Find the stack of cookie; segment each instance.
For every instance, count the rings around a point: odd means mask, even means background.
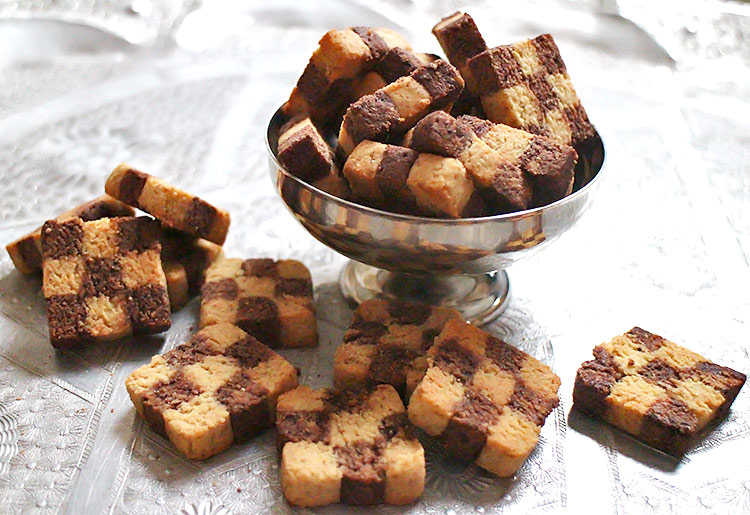
[[[470,15],[457,12],[440,21],[433,30],[448,59],[413,52],[407,40],[389,30],[362,27],[326,32],[282,111],[289,121],[280,128],[277,150],[278,161],[289,173],[330,194],[384,210],[408,214],[449,218],[472,217],[508,213],[546,205],[567,196],[572,191],[578,157],[590,155],[599,138],[576,94],[554,39],[548,34],[509,45],[489,49]]]
[[[7,245],[6,249],[17,269],[24,274],[43,273],[42,288],[46,302],[51,343],[56,347],[70,347],[89,341],[111,340],[134,334],[146,334],[164,331],[171,326],[170,310],[180,309],[201,288],[205,270],[222,252],[230,221],[228,213],[159,179],[122,164],[113,171],[105,185],[106,195],[65,212],[32,232]],[[136,207],[155,217],[135,216]]]

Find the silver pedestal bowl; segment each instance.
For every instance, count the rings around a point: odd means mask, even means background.
[[[573,226],[590,206],[597,188],[604,159],[604,149],[600,142],[580,158],[572,194],[554,203],[525,211],[479,218],[441,219],[391,213],[337,198],[310,185],[286,171],[276,158],[278,132],[285,119],[278,110],[270,121],[266,135],[271,177],[282,200],[297,220],[318,240],[351,259],[341,272],[340,285],[344,296],[357,303],[372,298],[394,298],[456,308],[472,323],[480,325],[500,316],[510,300],[510,285],[505,268],[541,250]]]

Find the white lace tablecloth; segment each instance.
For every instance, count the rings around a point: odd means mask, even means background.
[[[750,387],[741,392],[728,419],[680,462],[654,452],[621,433],[570,410],[574,372],[595,345],[637,324],[683,344],[720,363],[750,373],[750,48],[750,13],[744,3],[640,5],[630,1],[502,3],[487,1],[468,8],[492,45],[550,31],[558,42],[579,93],[606,144],[607,162],[595,206],[571,232],[545,251],[509,270],[514,295],[510,308],[488,329],[551,365],[562,378],[561,405],[546,421],[538,447],[514,478],[499,480],[475,467],[449,462],[429,440],[425,441],[428,466],[426,492],[410,513],[527,513],[568,509],[573,513],[750,513]],[[313,269],[321,338],[319,349],[284,352],[302,371],[302,381],[315,386],[330,385],[331,358],[352,313],[335,281],[345,259],[323,246],[297,225],[274,193],[267,169],[263,135],[268,118],[289,92],[321,34],[332,27],[387,25],[406,32],[420,51],[440,51],[429,30],[438,17],[456,8],[450,0],[363,2],[181,2],[177,0],[0,0],[0,241],[9,242],[58,212],[102,193],[107,173],[123,160],[195,192],[230,211],[233,221],[226,247],[228,256],[294,257]],[[184,341],[197,325],[197,301],[179,312],[166,335],[57,353],[49,344],[39,279],[20,276],[3,254],[0,269],[0,511],[15,513],[275,513],[291,511],[280,493],[273,430],[204,462],[186,461],[136,417],[124,387],[124,377],[152,355]],[[402,508],[382,507],[372,511],[401,514]],[[344,512],[336,505],[320,512]]]

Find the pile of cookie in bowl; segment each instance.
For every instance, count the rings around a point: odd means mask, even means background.
[[[410,504],[424,491],[426,466],[422,441],[435,438],[454,459],[475,464],[502,478],[515,474],[538,443],[541,428],[558,403],[559,376],[547,365],[484,330],[466,323],[455,309],[394,301],[370,300],[359,305],[334,355],[332,389],[315,389],[299,384],[300,371],[273,349],[317,347],[317,318],[311,273],[300,261],[225,257],[222,248],[230,226],[229,213],[162,180],[124,164],[117,166],[105,182],[106,195],[46,222],[42,228],[6,246],[20,273],[41,273],[52,346],[66,348],[168,330],[172,312],[200,294],[200,328],[190,339],[131,372],[125,385],[138,414],[188,459],[207,459],[274,426],[277,433],[282,491],[289,504],[308,507],[340,502],[355,505]],[[448,59],[413,52],[407,40],[391,30],[360,27],[326,32],[283,110],[288,119],[278,138],[277,160],[291,173],[332,195],[393,212],[448,218],[502,214],[545,205],[572,193],[578,158],[597,144],[598,137],[575,92],[551,35],[488,49],[470,15],[457,13],[440,21],[433,30]],[[624,430],[663,452],[684,454],[704,427],[725,415],[745,381],[744,374],[716,364],[660,336],[636,327],[594,348],[594,357],[575,372],[574,404],[578,409]],[[137,208],[151,216],[134,216]]]

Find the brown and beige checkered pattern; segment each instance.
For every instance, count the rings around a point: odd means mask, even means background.
[[[411,49],[410,43],[399,34],[387,28],[354,27],[346,29],[329,31],[320,40],[319,47],[315,50],[283,109],[287,117],[300,116],[310,116],[319,124],[323,126],[333,125],[344,107],[351,101],[355,83],[393,48]]]
[[[154,356],[150,363],[132,372],[126,381],[126,386],[137,412],[150,423],[155,430],[167,436],[179,451],[189,458],[204,459],[223,451],[235,441],[253,436],[274,423],[276,403],[279,394],[297,387],[297,372],[291,364],[239,328],[230,324],[217,324],[199,331],[186,343],[162,355]]]
[[[318,506],[338,502],[357,505],[390,504],[409,504],[420,496],[424,488],[425,468],[424,451],[408,423],[404,406],[396,391],[389,385],[380,385],[373,389],[357,391],[315,390],[302,386],[279,397],[276,423],[281,463],[281,484],[286,499],[292,504],[305,507]]]
[[[364,302],[355,310],[352,322],[344,337],[344,343],[337,348],[334,358],[334,386],[343,389],[360,389],[380,384],[391,384],[403,398],[408,399],[428,368],[426,354],[448,319],[460,319],[460,313],[453,309],[394,301],[369,300]]]
[[[694,436],[710,422],[725,415],[746,380],[746,375],[729,368],[712,363],[696,353],[638,327],[634,327],[630,331],[596,347],[593,352],[596,359],[583,363],[577,373],[574,390],[574,404],[578,409],[604,420],[633,435],[655,448],[674,455],[684,454],[695,441]]]
[[[7,245],[6,249],[14,265],[20,272],[26,274],[41,273],[42,267],[41,226],[30,233]],[[78,217],[85,221],[89,221],[109,217],[132,216],[136,213],[133,208],[107,195],[104,195],[65,212],[54,219],[60,222]]]
[[[201,327],[223,322],[234,323],[270,347],[306,347],[317,345],[317,331],[313,301],[312,280],[308,269],[300,261],[288,260],[221,258],[212,264],[206,272],[206,281],[202,288],[201,317]]]
[[[458,459],[469,460],[497,475],[504,477],[515,473],[536,445],[540,429],[549,413],[558,405],[557,391],[561,380],[546,365],[486,332],[458,320],[449,320],[428,353],[429,369],[409,400],[409,419],[430,435],[438,437],[449,452]]]
[[[48,221],[42,227],[43,291],[47,304],[50,338],[54,347],[66,347],[88,340],[106,340],[119,338],[134,333],[151,333],[165,331],[171,324],[165,279],[160,260],[159,226],[157,222],[149,218],[121,217],[84,222],[78,217],[64,222]]]
[[[505,46],[500,46],[486,50],[469,59],[468,64],[485,112],[489,119],[497,123],[502,123],[553,139],[560,143],[574,146],[580,153],[583,146],[598,137],[576,93],[558,49],[551,35],[545,34],[532,39]]]
[[[402,77],[370,95],[366,95],[351,105],[347,110],[340,129],[336,152],[343,161],[360,142],[367,140],[385,142],[388,137],[405,133],[409,129],[420,119],[429,113],[449,106],[458,96],[463,89],[464,82],[456,68],[446,61],[441,59],[420,67],[407,76]]]
[[[168,227],[178,230],[197,238],[203,238],[220,245],[224,244],[230,223],[230,215],[224,210],[217,208],[203,200],[157,178],[133,168],[124,163],[117,166],[110,175],[105,184],[105,191],[113,197],[127,204],[147,212]]]

